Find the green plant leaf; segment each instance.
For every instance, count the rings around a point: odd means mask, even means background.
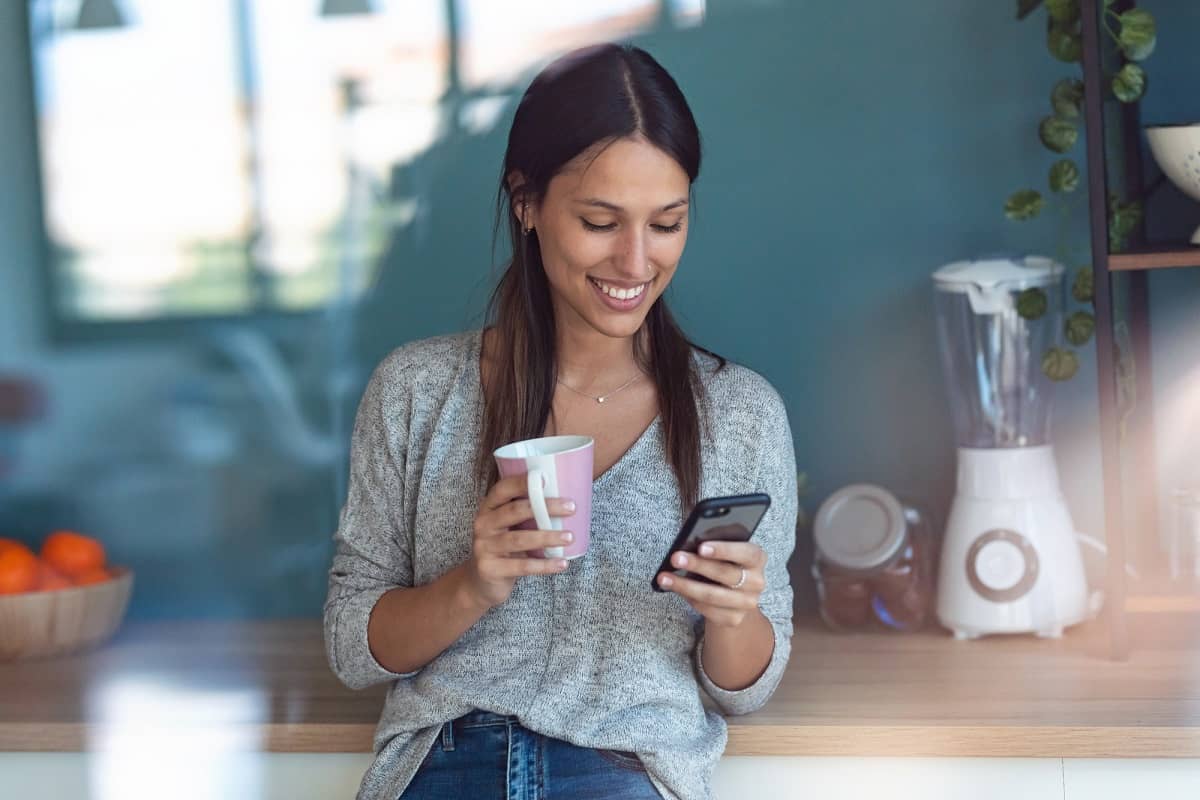
[[[1045,292],[1039,288],[1031,288],[1023,291],[1018,295],[1016,306],[1018,314],[1026,320],[1036,320],[1044,316],[1048,307],[1048,299]]]
[[[1123,253],[1126,249],[1127,242],[1126,237],[1119,235],[1110,224],[1109,233],[1109,241],[1108,246],[1110,254]]]
[[[1095,319],[1093,315],[1085,311],[1080,311],[1072,314],[1065,323],[1065,334],[1068,341],[1073,345],[1077,347],[1085,345],[1093,335],[1095,327]]]
[[[1078,371],[1079,363],[1076,354],[1070,350],[1055,347],[1049,349],[1043,356],[1041,367],[1044,374],[1053,381],[1066,381],[1073,377]]]
[[[1039,214],[1044,204],[1044,200],[1039,192],[1027,189],[1019,191],[1010,196],[1005,206],[1005,215],[1011,220],[1025,220],[1033,218]]]
[[[1070,159],[1062,159],[1053,164],[1049,173],[1049,185],[1053,192],[1073,192],[1078,188],[1080,181],[1080,171],[1077,165]]]
[[[1042,4],[1043,0],[1018,0],[1017,5],[1017,20],[1023,19]]]
[[[1146,75],[1144,71],[1139,65],[1132,63],[1127,63],[1122,68],[1112,79],[1112,89],[1114,94],[1121,102],[1130,103],[1138,101],[1144,94],[1146,87]]]
[[[1071,23],[1080,18],[1080,11],[1079,0],[1045,0],[1046,7],[1050,16],[1054,21],[1065,24]]]
[[[1094,278],[1091,266],[1086,266],[1078,269],[1075,275],[1072,286],[1072,296],[1077,302],[1084,303],[1091,303],[1094,299]]]
[[[1073,121],[1050,115],[1042,120],[1039,127],[1039,137],[1044,146],[1057,153],[1065,153],[1073,147],[1078,138],[1078,129]]]
[[[1079,33],[1055,22],[1051,19],[1048,27],[1047,40],[1047,46],[1051,54],[1058,60],[1069,63],[1080,62],[1082,53],[1082,41]]]
[[[1140,201],[1134,201],[1127,204],[1118,204],[1112,215],[1111,223],[1113,228],[1120,234],[1124,236],[1130,234],[1142,219],[1142,210]]]
[[[1144,214],[1143,202],[1140,199],[1132,201],[1124,206],[1124,211],[1129,215],[1131,219],[1125,232],[1128,233],[1133,231],[1137,224],[1141,222]]]
[[[1153,53],[1156,45],[1156,25],[1155,20],[1151,13],[1141,8],[1135,8],[1120,14],[1120,29],[1118,40],[1121,48],[1127,58],[1134,61],[1139,61],[1143,60]]]
[[[1142,219],[1143,211],[1141,202],[1136,200],[1129,203],[1122,203],[1114,198],[1110,198],[1109,235],[1109,246],[1110,252],[1120,252],[1126,249],[1128,235],[1133,232]]]
[[[1057,82],[1052,91],[1051,104],[1056,116],[1066,119],[1078,118],[1082,112],[1082,105],[1084,101],[1084,84],[1081,80],[1067,78]]]

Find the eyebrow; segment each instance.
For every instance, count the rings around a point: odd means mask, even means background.
[[[624,210],[619,206],[598,198],[587,198],[579,201],[581,204],[598,207],[617,212]],[[660,208],[657,212],[664,212],[688,205],[688,198],[681,198]]]

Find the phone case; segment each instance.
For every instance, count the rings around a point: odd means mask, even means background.
[[[770,498],[767,494],[757,493],[702,499],[693,509],[651,580],[652,590],[659,592],[665,592],[657,583],[657,575],[662,572],[668,572],[707,583],[716,583],[706,577],[672,566],[670,562],[671,555],[680,550],[696,553],[704,541],[749,541],[761,519],[770,506]]]

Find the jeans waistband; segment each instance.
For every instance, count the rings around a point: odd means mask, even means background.
[[[518,717],[514,715],[503,715],[484,710],[476,709],[454,720],[452,724],[457,728],[470,727],[481,727],[497,725],[506,725],[518,722]]]
[[[450,751],[455,750],[455,733],[471,729],[496,726],[506,726],[518,724],[518,718],[513,715],[502,715],[487,711],[477,709],[456,719],[443,723],[441,730],[441,745],[443,750]]]

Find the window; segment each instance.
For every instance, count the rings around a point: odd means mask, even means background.
[[[52,317],[63,327],[301,312],[360,296],[371,284],[392,229],[412,221],[418,201],[389,186],[396,168],[419,157],[436,139],[447,96],[478,125],[494,124],[496,104],[525,68],[585,42],[621,38],[659,23],[662,14],[674,25],[697,24],[703,17],[703,0],[614,0],[565,3],[549,0],[175,0],[29,0],[29,10]]]

